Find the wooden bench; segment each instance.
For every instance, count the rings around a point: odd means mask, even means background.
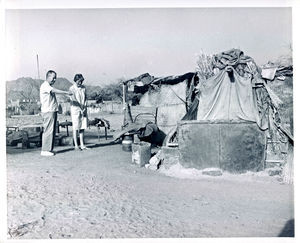
[[[72,122],[70,121],[65,120],[67,121],[63,122],[57,122],[58,124],[57,133],[60,133],[60,129],[59,129],[60,127],[65,128],[66,128],[67,136],[69,136],[69,126],[72,126]],[[100,140],[100,133],[101,135],[100,131],[101,132],[100,128],[103,127],[104,127],[105,131],[105,138],[107,141],[107,127],[105,126],[98,126],[97,124],[96,128],[97,126],[98,136],[98,140]],[[91,125],[89,123],[88,125],[89,129]]]
[[[57,128],[58,126],[57,131],[57,133],[60,133],[60,127],[66,128],[67,136],[69,136],[69,126],[72,126],[72,122],[66,120],[65,122],[58,122],[57,120],[57,125],[58,123]]]

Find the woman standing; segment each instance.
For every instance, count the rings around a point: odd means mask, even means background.
[[[76,83],[72,85],[69,90],[73,94],[71,97],[71,114],[72,120],[73,136],[75,148],[75,150],[85,150],[89,149],[84,145],[84,131],[87,127],[88,120],[87,119],[87,110],[86,91],[85,87],[82,84],[84,80],[82,74],[76,74],[74,78],[74,81]],[[79,148],[77,140],[77,131],[78,131],[80,139],[80,148]]]

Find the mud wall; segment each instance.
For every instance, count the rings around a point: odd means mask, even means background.
[[[179,122],[178,131],[178,139],[180,158],[180,163],[187,168],[195,168],[200,169],[216,167],[227,171],[240,173],[248,170],[253,171],[263,170],[265,154],[265,133],[259,129],[256,123],[239,121],[221,121],[183,121]]]

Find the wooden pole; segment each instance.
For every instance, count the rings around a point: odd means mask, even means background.
[[[36,55],[37,57],[37,69],[38,75],[38,79],[40,79],[40,75],[39,66],[39,61],[38,54]]]
[[[124,117],[123,122],[123,126],[125,126],[126,122],[126,85],[123,81],[123,98],[122,96],[123,102],[123,111]]]

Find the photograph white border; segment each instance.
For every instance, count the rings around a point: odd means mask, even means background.
[[[109,1],[99,0],[5,0],[0,0],[1,7],[0,12],[0,41],[1,53],[5,53],[5,45],[4,41],[5,31],[5,9],[67,9],[74,8],[78,9],[95,8],[199,8],[208,7],[212,8],[219,7],[293,7],[293,33],[294,87],[294,94],[297,94],[299,90],[299,52],[300,54],[299,45],[300,41],[299,28],[296,23],[300,23],[300,1],[296,0],[292,1],[284,0],[233,0],[229,1],[219,0],[204,0],[200,1],[192,0],[160,0],[156,0],[152,1],[148,0],[128,0],[124,1],[120,0],[113,0]],[[7,240],[7,225],[6,221],[7,205],[6,198],[7,194],[6,183],[6,176],[5,135],[5,76],[5,59],[6,55],[1,55],[0,67],[1,87],[0,101],[1,113],[1,126],[0,130],[1,136],[1,140],[0,144],[2,157],[0,165],[0,196],[1,200],[0,217],[0,242],[48,242],[48,240]],[[299,205],[299,192],[298,194],[299,172],[300,167],[297,162],[300,155],[295,148],[294,169],[294,189],[295,193],[294,204],[295,208],[296,234],[296,238],[201,238],[192,239],[188,238],[179,239],[175,238],[162,239],[164,238],[154,239],[117,239],[113,242],[119,241],[124,242],[219,242],[270,242],[274,243],[279,242],[299,242],[298,234],[299,230],[298,224],[299,214],[297,205]],[[84,239],[78,240],[50,240],[56,242],[99,242],[101,240]],[[294,124],[299,124],[299,112],[294,108]],[[294,95],[294,107],[297,107],[299,99],[299,95]],[[297,138],[299,133],[296,125],[294,138]],[[101,239],[102,242],[111,242],[113,239]]]

